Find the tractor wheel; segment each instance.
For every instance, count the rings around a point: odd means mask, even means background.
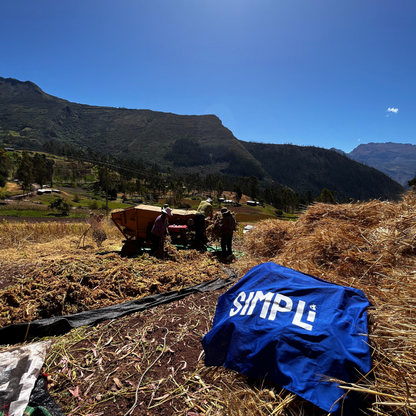
[[[140,244],[135,241],[127,240],[124,244],[121,250],[120,255],[122,257],[133,257],[137,255],[141,254],[141,248]]]

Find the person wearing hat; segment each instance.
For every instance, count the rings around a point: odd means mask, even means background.
[[[220,225],[221,241],[222,257],[226,258],[232,255],[232,241],[233,233],[236,227],[236,221],[233,214],[225,207],[221,208],[222,219]]]
[[[163,208],[161,211],[161,215],[158,216],[155,221],[151,231],[152,249],[152,255],[156,255],[159,249],[160,242],[162,242],[162,252],[163,250],[163,244],[165,236],[168,234],[168,221],[167,217],[172,215],[172,211],[171,208]]]
[[[209,198],[205,201],[201,201],[197,209],[197,213],[196,213],[194,218],[195,224],[195,237],[196,247],[199,251],[204,248],[205,238],[205,219],[208,215],[212,217],[213,213],[212,200],[213,199]]]

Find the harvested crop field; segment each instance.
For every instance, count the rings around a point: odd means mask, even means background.
[[[359,390],[367,397],[365,415],[416,415],[416,265],[416,196],[410,192],[399,203],[375,201],[360,204],[340,205],[314,204],[294,223],[273,219],[258,222],[254,229],[236,239],[234,247],[245,254],[230,263],[222,263],[215,255],[193,251],[179,251],[170,246],[166,260],[153,259],[147,255],[134,259],[120,258],[121,238],[108,224],[106,230],[108,238],[99,250],[89,235],[83,248],[77,246],[86,224],[61,226],[40,225],[0,223],[0,237],[2,241],[0,282],[0,312],[1,326],[116,304],[135,298],[182,288],[218,277],[223,280],[231,270],[242,276],[255,265],[270,261],[343,285],[362,289],[375,308],[369,312],[369,342],[372,352],[372,372],[355,385],[344,385],[345,390]],[[226,288],[208,293],[191,295],[179,301],[92,326],[77,328],[65,335],[52,338],[52,345],[46,359],[44,371],[49,374],[50,393],[66,415],[126,415],[133,407],[133,415],[315,415],[327,414],[295,395],[276,386],[251,380],[222,368],[205,368],[200,340],[211,326],[218,297]],[[15,347],[3,346],[0,351]]]
[[[54,223],[58,222],[71,223],[79,223],[83,221],[78,218],[74,218],[64,217],[59,218],[58,216],[44,217],[26,217],[10,216],[0,215],[0,223],[4,221],[7,222],[17,222],[22,223],[20,222],[33,223],[48,223],[52,222]]]
[[[84,311],[101,308],[160,293],[175,291],[207,281],[226,277],[220,263],[195,251],[175,253],[176,257],[167,264],[145,254],[141,260],[122,258],[116,253],[104,254],[88,259],[77,256],[62,257],[57,260],[42,260],[26,271],[19,281],[19,286],[13,285],[3,290],[0,328],[13,323],[28,322],[54,316],[70,315]]]

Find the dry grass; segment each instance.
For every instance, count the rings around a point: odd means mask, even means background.
[[[287,240],[291,238],[294,225],[292,222],[273,219],[268,219],[257,224],[250,232],[246,233],[245,240],[245,248],[251,257],[270,257],[274,256],[278,253],[280,253]]]
[[[3,189],[1,190],[9,192],[12,194],[16,194],[23,193],[23,192],[20,186],[17,184],[13,182],[7,182],[5,187],[0,189]]]
[[[140,260],[121,258],[115,252],[89,259],[71,256],[57,260],[40,261],[26,273],[24,278],[19,279],[19,284],[0,291],[0,327],[19,322],[28,322],[53,316],[69,315],[88,310],[101,308],[160,293],[178,290],[220,277],[227,278],[221,266],[210,258],[195,251],[175,253],[176,258],[168,264],[144,253]]]
[[[2,206],[2,210],[6,211],[11,210],[20,211],[33,210],[46,212],[44,211],[50,211],[50,210],[47,205],[44,205],[40,203],[35,203],[31,201],[25,200],[14,200],[5,205]]]
[[[416,280],[416,196],[410,192],[399,203],[375,201],[360,204],[342,205],[314,204],[295,223],[276,220],[261,221],[243,239],[245,255],[232,264],[241,275],[259,263],[270,261],[344,285],[362,289],[375,307],[369,313],[369,341],[372,352],[372,371],[355,385],[344,385],[346,390],[359,390],[368,396],[366,415],[416,415]],[[202,415],[281,415],[302,416],[324,414],[298,397],[286,391],[277,391],[265,386],[253,386],[243,377],[222,369],[209,379],[212,389],[206,389],[203,383],[208,383],[203,367],[199,366],[194,374],[200,376],[198,390],[192,396],[203,409]],[[65,265],[69,256],[82,257],[82,262],[88,264],[95,255],[96,249],[91,238],[82,252],[75,247],[84,225],[69,225],[60,230],[58,225],[45,232],[22,224],[18,230],[0,224],[0,241],[5,242],[7,249],[0,251],[1,261],[38,262],[40,255],[48,264]],[[50,367],[57,364],[62,357],[70,357],[76,351],[77,345],[88,337],[91,330],[84,332],[77,330],[58,340],[55,348],[47,360]],[[109,239],[104,242],[103,251],[119,250],[122,244],[118,230],[108,230]],[[214,308],[207,306],[194,311],[192,317],[212,318]],[[19,237],[12,239],[6,235],[10,231],[17,232]],[[171,392],[188,391],[188,387],[184,385]],[[177,262],[189,263],[189,259],[178,257]],[[88,413],[94,413],[95,408],[89,406]],[[160,309],[160,320],[166,309]],[[63,353],[58,355],[59,348],[65,348]],[[60,276],[54,268],[50,273]],[[160,275],[160,269],[152,272]],[[112,258],[108,264],[113,268]]]
[[[19,284],[0,291],[0,327],[14,323],[31,321],[52,316],[73,314],[82,311],[100,308],[159,293],[180,289],[220,277],[226,277],[221,265],[213,259],[194,250],[180,251],[170,244],[166,243],[167,256],[171,261],[167,263],[145,254],[139,260],[133,259],[121,258],[118,253],[122,245],[122,234],[108,219],[102,226],[108,237],[98,249],[92,238],[92,230],[87,233],[85,244],[79,244],[80,238],[89,227],[88,223],[43,222],[39,223],[10,223],[3,221],[0,225],[0,240],[2,247],[0,265],[12,264],[30,264],[23,277],[18,279]],[[96,256],[97,249],[107,254]]]
[[[11,249],[26,249],[35,244],[41,244],[53,242],[65,238],[64,244],[68,242],[66,239],[70,237],[72,242],[83,234],[89,227],[89,225],[86,220],[79,220],[79,222],[66,222],[62,221],[46,222],[20,222],[4,220],[0,222],[0,250]],[[104,230],[109,240],[118,241],[121,245],[121,235],[119,231],[110,220],[106,220],[104,224]]]

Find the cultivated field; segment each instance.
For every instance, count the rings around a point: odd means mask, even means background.
[[[358,390],[366,396],[365,415],[410,415],[416,413],[416,262],[416,196],[410,192],[398,203],[374,201],[360,204],[342,205],[314,204],[295,222],[267,219],[257,223],[249,233],[236,236],[234,247],[240,255],[230,263],[225,263],[213,253],[200,253],[193,250],[181,251],[170,245],[165,261],[145,255],[134,259],[120,258],[122,235],[109,222],[105,227],[108,238],[99,249],[89,234],[83,247],[78,240],[87,227],[85,222],[18,223],[6,221],[0,222],[0,282],[0,326],[122,303],[132,299],[179,289],[216,278],[226,279],[231,271],[240,277],[257,264],[270,261],[343,285],[362,289],[375,308],[369,312],[369,342],[372,352],[372,373],[364,375],[357,385],[344,385],[345,391]],[[297,396],[274,385],[249,379],[222,368],[205,368],[200,340],[211,327],[218,297],[226,288],[212,292],[191,295],[181,300],[93,326],[77,328],[64,335],[54,337],[43,369],[49,376],[51,394],[66,415],[126,415],[133,407],[133,415],[320,415],[325,413]],[[0,351],[16,347],[2,346]]]

